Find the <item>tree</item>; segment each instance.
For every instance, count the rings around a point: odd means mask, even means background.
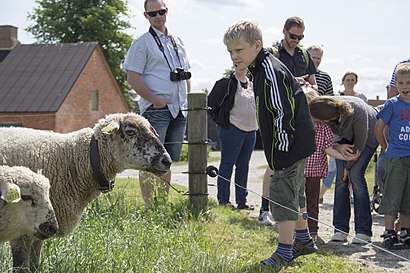
[[[121,18],[129,18],[127,4],[127,0],[36,0],[38,7],[34,9],[33,13],[29,13],[28,18],[36,23],[24,29],[33,34],[38,43],[43,43],[47,44],[60,43],[87,42],[98,41],[119,85],[123,92],[128,104],[132,107],[134,103],[128,93],[129,87],[126,82],[126,73],[119,67],[132,41],[132,37],[124,32],[125,29],[130,28],[130,23]]]

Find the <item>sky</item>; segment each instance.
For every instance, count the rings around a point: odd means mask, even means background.
[[[191,66],[193,92],[200,92],[205,89],[211,90],[215,82],[222,77],[225,69],[230,68],[232,63],[222,39],[227,28],[239,20],[246,19],[256,21],[262,30],[264,46],[268,46],[283,38],[283,24],[289,16],[299,16],[304,20],[306,29],[301,44],[306,47],[315,44],[323,45],[324,53],[320,69],[329,73],[332,78],[335,92],[342,91],[341,78],[349,70],[356,72],[360,76],[355,91],[364,93],[369,99],[386,98],[386,86],[389,82],[394,67],[399,61],[410,58],[410,31],[409,27],[410,9],[410,0],[312,0],[308,1],[298,0],[289,1],[261,0],[166,0],[169,11],[166,25],[170,31],[181,37],[185,44]],[[13,25],[18,27],[18,40],[24,44],[35,43],[35,38],[23,30],[35,22],[27,20],[28,13],[32,13],[34,8],[38,6],[33,0],[0,0],[0,25]],[[127,31],[134,39],[146,32],[150,26],[143,15],[143,0],[128,0],[131,28]]]

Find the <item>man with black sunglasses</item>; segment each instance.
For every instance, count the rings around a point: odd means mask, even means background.
[[[183,42],[179,37],[170,33],[165,25],[168,9],[163,0],[144,0],[144,15],[150,24],[149,31],[133,41],[122,66],[127,73],[127,81],[140,97],[138,102],[140,113],[147,118],[158,134],[159,138],[174,161],[179,161],[186,127],[186,123],[187,107],[187,94],[190,90],[190,79],[192,74],[188,71],[190,67]],[[147,205],[151,206],[151,196],[154,192],[154,184],[158,185],[157,193],[168,193],[171,176],[171,171],[159,179],[145,172],[139,172],[139,178],[142,195]]]
[[[304,32],[305,28],[304,21],[298,17],[294,16],[288,18],[285,22],[283,30],[284,38],[281,42],[278,47],[279,54],[279,58],[296,78],[299,82],[302,85],[307,83],[313,86],[317,91],[317,85],[315,77],[316,69],[313,61],[310,55],[303,47],[299,45],[300,41],[304,38]]]

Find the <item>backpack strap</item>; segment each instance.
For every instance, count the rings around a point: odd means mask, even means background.
[[[298,45],[297,47],[301,50],[304,56],[305,62],[306,60],[307,68],[309,68],[309,63],[310,59],[307,51],[304,47]]]
[[[278,48],[274,46],[270,47],[268,47],[268,51],[274,56],[278,59],[280,58],[280,54]]]

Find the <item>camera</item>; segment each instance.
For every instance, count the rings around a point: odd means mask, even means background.
[[[191,78],[191,73],[188,71],[183,70],[185,69],[180,68],[176,68],[175,70],[170,72],[170,80],[173,81],[177,81],[186,80]]]

